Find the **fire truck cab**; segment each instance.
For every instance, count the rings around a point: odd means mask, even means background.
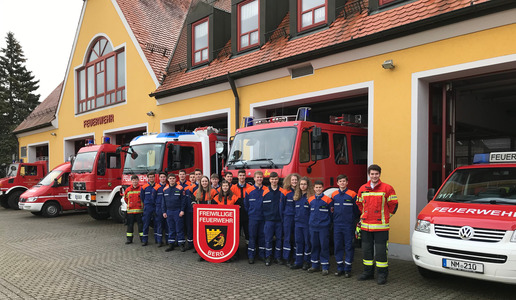
[[[340,174],[347,174],[349,181],[349,187],[356,191],[366,181],[367,149],[367,128],[360,127],[362,122],[359,116],[344,115],[330,118],[330,123],[319,123],[308,121],[308,114],[309,108],[300,108],[296,116],[281,116],[254,120],[250,117],[244,118],[245,127],[238,129],[233,140],[226,167],[226,172],[232,172],[236,179],[239,169],[245,169],[246,177],[251,180],[255,171],[262,170],[266,181],[271,172],[277,172],[281,179],[292,173],[297,173],[308,177],[312,180],[322,180],[326,189],[337,186],[336,177]]]
[[[137,174],[141,185],[147,182],[146,174],[151,171],[158,173],[162,171],[169,173],[176,173],[180,170],[184,170],[188,173],[192,172],[197,168],[201,169],[205,175],[216,173],[220,173],[222,167],[224,156],[222,153],[226,147],[227,141],[227,136],[219,134],[218,130],[211,127],[196,128],[193,132],[168,132],[156,134],[143,135],[136,137],[131,141],[128,149],[123,172],[123,183],[124,187],[131,185],[131,175]]]
[[[90,216],[97,220],[106,219],[110,217],[117,222],[123,222],[125,217],[121,209],[121,198],[120,194],[122,174],[122,168],[125,157],[125,153],[118,151],[119,145],[110,144],[107,138],[102,145],[93,145],[93,142],[79,150],[72,167],[71,176],[71,190],[68,194],[68,199],[71,203],[81,205],[87,205]]]
[[[5,178],[0,179],[0,205],[5,208],[19,209],[18,203],[20,195],[30,188],[37,184],[41,179],[47,175],[48,171],[48,161],[37,161],[32,163],[27,163],[21,162],[17,163],[13,163],[8,167],[7,174]]]
[[[474,164],[457,168],[448,176],[435,195],[433,189],[429,190],[430,201],[419,214],[412,238],[412,255],[421,275],[425,277],[434,277],[441,273],[512,284],[516,283],[516,152],[500,152],[495,153],[475,155]]]

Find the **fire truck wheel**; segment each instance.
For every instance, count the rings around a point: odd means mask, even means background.
[[[12,193],[8,195],[8,199],[9,207],[16,210],[19,210],[19,208],[18,204],[20,195],[23,194],[24,191],[13,191]]]
[[[2,207],[7,209],[10,208],[8,201],[8,199],[5,195],[1,195],[3,196],[0,196],[0,204]]]
[[[125,214],[121,209],[121,201],[120,196],[118,196],[114,198],[111,205],[110,206],[110,215],[113,220],[118,223],[123,223],[125,219]]]
[[[60,206],[58,203],[51,201],[50,202],[46,202],[42,209],[42,215],[49,218],[58,216],[61,209],[60,210]]]
[[[418,266],[418,270],[421,276],[428,279],[433,279],[438,278],[438,273],[424,268]]]
[[[97,220],[104,220],[109,218],[109,212],[107,211],[97,211],[97,207],[95,206],[88,206],[88,212],[91,217]]]

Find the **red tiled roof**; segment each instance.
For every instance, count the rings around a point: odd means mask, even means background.
[[[181,30],[192,0],[154,0],[150,1],[132,0],[116,0],[143,51],[149,63],[158,79],[162,76],[179,37]]]
[[[47,126],[49,126],[51,121],[55,119],[55,115],[59,101],[64,82],[61,82],[49,95],[46,99],[39,104],[31,113],[12,133],[20,133]]]
[[[179,39],[177,49],[171,61],[171,67],[163,83],[155,92],[158,97],[165,94],[171,90],[178,89],[193,84],[199,84],[208,79],[220,77],[227,74],[251,69],[270,62],[278,62],[289,57],[303,55],[318,50],[349,42],[358,39],[440,15],[456,11],[490,1],[491,0],[421,0],[412,2],[384,11],[369,15],[367,7],[368,0],[362,0],[348,3],[352,4],[361,3],[361,12],[354,6],[348,8],[355,8],[355,12],[347,12],[347,16],[343,13],[326,29],[289,40],[288,24],[289,20],[288,13],[276,31],[284,30],[287,34],[268,41],[259,50],[232,58],[228,55],[214,60],[207,66],[191,70],[185,70],[186,62],[186,35],[185,29],[181,32],[182,37]],[[230,53],[230,51],[220,51],[224,53]],[[231,47],[229,42],[225,47]],[[184,68],[177,68],[178,64]]]

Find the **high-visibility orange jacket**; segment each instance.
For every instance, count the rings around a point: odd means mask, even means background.
[[[135,189],[132,185],[125,190],[124,199],[124,200],[127,204],[127,214],[134,214],[143,213],[143,204],[140,197],[141,188],[142,187],[138,185]]]
[[[393,187],[379,180],[377,184],[374,188],[371,188],[371,183],[370,181],[365,184],[359,189],[357,201],[357,205],[361,213],[361,229],[367,231],[388,231],[390,218],[396,211],[398,206],[398,200]]]

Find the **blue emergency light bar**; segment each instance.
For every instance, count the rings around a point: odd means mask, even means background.
[[[110,137],[103,137],[103,144],[110,144]]]
[[[473,164],[488,163],[516,163],[516,152],[491,152],[493,153],[474,154]]]
[[[182,135],[194,135],[194,133],[192,132],[168,132],[166,133],[161,133],[157,135],[157,138],[177,138]]]
[[[298,110],[296,120],[301,121],[309,121],[310,119],[310,114],[311,108],[309,107],[299,107]]]

